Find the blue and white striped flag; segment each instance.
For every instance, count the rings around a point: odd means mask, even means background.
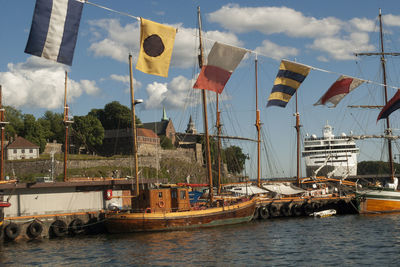
[[[61,63],[69,65],[72,65],[73,56],[77,38],[79,27],[83,6],[83,1],[71,0],[36,0],[35,10],[34,13],[29,38],[25,50],[26,53],[41,57]]]

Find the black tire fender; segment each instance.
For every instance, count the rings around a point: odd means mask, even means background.
[[[66,235],[67,231],[67,224],[62,220],[58,219],[51,224],[50,229],[50,236],[55,237],[63,237]]]
[[[15,223],[12,222],[6,226],[4,230],[4,232],[6,239],[11,241],[16,239],[19,235],[21,230],[19,226]]]
[[[26,232],[29,238],[33,239],[37,237],[40,236],[43,230],[43,225],[40,223],[36,221],[33,221],[27,228],[27,232]]]
[[[269,211],[267,207],[260,207],[259,211],[259,215],[261,219],[268,219],[270,215]]]
[[[287,217],[291,216],[291,209],[290,204],[285,204],[281,206],[280,211],[283,216]]]
[[[280,214],[280,212],[277,206],[272,204],[269,207],[269,212],[271,217],[278,217]]]
[[[291,209],[291,212],[293,216],[300,216],[304,213],[303,212],[301,204],[294,204]]]
[[[75,235],[80,234],[84,232],[84,223],[81,219],[77,218],[75,218],[75,219],[71,221],[68,228],[71,235]]]

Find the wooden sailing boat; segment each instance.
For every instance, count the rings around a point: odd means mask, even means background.
[[[209,181],[209,199],[208,204],[191,206],[189,196],[189,188],[176,186],[157,187],[157,188],[147,185],[146,188],[139,189],[137,173],[137,156],[136,141],[133,142],[134,146],[136,173],[135,172],[136,183],[135,196],[132,200],[132,209],[125,211],[110,211],[105,214],[106,219],[105,223],[107,230],[111,233],[118,233],[148,231],[153,231],[176,230],[200,227],[208,227],[241,223],[250,221],[253,217],[256,205],[256,198],[242,198],[229,203],[223,200],[215,202],[213,198],[213,187],[211,167],[211,159],[209,149],[209,143],[207,115],[206,95],[206,91],[202,90],[205,135],[206,139],[206,150]],[[203,55],[201,41],[201,30],[200,9],[198,9],[199,28],[200,36],[200,67],[202,64]],[[131,92],[132,102],[134,103],[134,99],[132,77],[132,59],[129,55],[129,64],[131,79]],[[132,117],[133,129],[135,129],[135,119]],[[132,104],[132,115],[136,106]]]
[[[386,134],[388,146],[391,181],[386,188],[368,188],[356,191],[359,206],[358,207],[360,213],[377,213],[400,212],[400,191],[397,190],[398,185],[398,181],[395,175],[392,153],[391,137],[392,137],[390,126],[389,115],[386,119]],[[385,95],[385,104],[388,103],[386,79],[386,65],[385,55],[400,55],[400,53],[385,53],[383,40],[382,17],[381,10],[379,10],[380,39],[381,52],[376,53],[360,53],[355,55],[379,55],[381,58],[381,64],[383,76],[383,87]]]

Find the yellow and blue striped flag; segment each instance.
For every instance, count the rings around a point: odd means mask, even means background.
[[[311,68],[307,66],[293,62],[282,60],[280,66],[275,82],[268,100],[267,106],[276,106],[285,107],[293,95],[307,76],[309,73]]]

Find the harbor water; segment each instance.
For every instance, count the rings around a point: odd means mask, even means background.
[[[118,235],[105,234],[94,236],[71,237],[60,239],[52,239],[12,242],[1,245],[0,266],[147,266],[151,265],[166,266],[339,266],[400,266],[400,214],[368,216],[360,215],[346,215],[323,218],[304,217],[304,218],[275,219],[255,221],[245,224],[222,227],[184,231],[124,234]]]

